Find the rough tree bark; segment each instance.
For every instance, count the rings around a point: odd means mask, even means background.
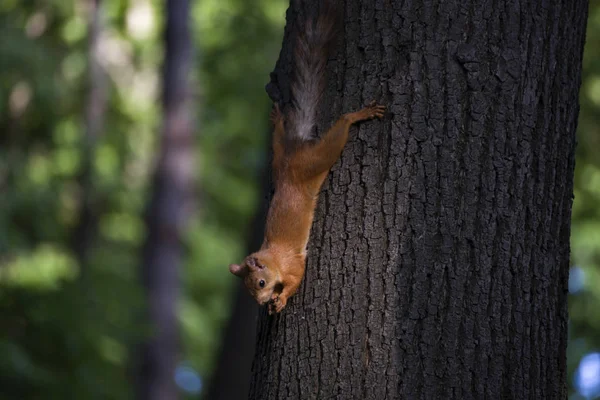
[[[367,122],[351,131],[351,138],[322,191],[310,242],[307,272],[303,285],[281,315],[272,318],[261,312],[250,399],[566,399],[567,287],[574,151],[581,63],[588,0],[475,0],[453,1],[425,0],[346,0],[344,32],[328,65],[329,81],[320,128],[326,128],[340,113],[353,111],[373,98],[389,106],[389,115],[381,122]],[[290,52],[298,15],[316,7],[317,0],[293,2],[288,12],[283,48],[267,91],[274,100],[289,102]]]
[[[153,329],[152,337],[142,346],[137,379],[137,398],[145,400],[170,400],[178,398],[173,376],[178,354],[178,334],[176,312],[176,304],[179,292],[178,272],[182,259],[181,239],[185,225],[191,214],[193,172],[194,166],[190,83],[189,78],[192,60],[191,36],[189,26],[189,0],[168,0],[166,4],[165,59],[163,73],[163,101],[164,119],[161,138],[160,154],[153,182],[153,193],[146,218],[148,234],[143,251],[142,278],[148,304],[147,317]]]

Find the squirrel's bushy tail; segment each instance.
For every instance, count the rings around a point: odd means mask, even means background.
[[[311,138],[316,119],[317,108],[325,87],[325,75],[326,65],[330,48],[339,28],[340,10],[336,8],[335,0],[324,0],[321,5],[317,18],[308,18],[298,34],[295,45],[294,58],[295,74],[292,81],[291,88],[293,100],[293,109],[290,115],[290,127],[293,135],[305,140]]]

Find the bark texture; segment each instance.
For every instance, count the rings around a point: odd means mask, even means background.
[[[192,186],[194,167],[190,79],[192,57],[191,36],[189,28],[190,0],[167,0],[166,5],[165,58],[163,72],[163,101],[164,117],[160,147],[160,154],[153,181],[153,192],[146,219],[148,234],[143,251],[142,278],[147,300],[147,321],[151,324],[152,334],[148,341],[141,348],[137,380],[137,398],[141,400],[173,400],[179,396],[174,381],[174,371],[176,366],[179,347],[176,307],[180,287],[178,273],[181,264],[183,251],[181,240],[184,229],[192,210]]]
[[[382,122],[367,122],[351,130],[351,138],[322,191],[310,242],[306,276],[299,291],[281,315],[269,317],[261,310],[250,399],[566,399],[567,289],[574,152],[582,53],[587,13],[587,0],[474,0],[452,1],[424,0],[346,0],[343,34],[328,64],[329,84],[322,107],[321,132],[341,113],[353,111],[373,99],[389,106],[389,112]],[[316,0],[293,2],[287,14],[287,26],[281,55],[267,90],[272,99],[288,103],[293,32],[305,10],[315,9]]]

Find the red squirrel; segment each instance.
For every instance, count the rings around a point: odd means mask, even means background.
[[[349,128],[357,122],[383,116],[386,107],[372,102],[366,107],[358,111],[342,115],[320,139],[311,138],[316,118],[316,108],[323,92],[328,45],[332,42],[336,31],[337,17],[334,13],[336,5],[330,4],[328,12],[320,13],[316,20],[307,22],[303,31],[298,34],[294,51],[295,75],[291,83],[292,109],[286,117],[275,103],[269,119],[274,126],[273,141],[273,174],[275,190],[267,216],[265,236],[260,250],[247,256],[241,264],[231,264],[229,268],[231,273],[243,279],[250,293],[260,305],[269,304],[269,314],[281,312],[290,297],[297,291],[305,272],[306,250],[320,189],[331,168],[339,158],[348,138]]]

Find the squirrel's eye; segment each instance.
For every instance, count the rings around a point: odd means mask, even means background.
[[[262,289],[265,285],[265,281],[264,280],[261,280],[259,281],[259,285]]]

